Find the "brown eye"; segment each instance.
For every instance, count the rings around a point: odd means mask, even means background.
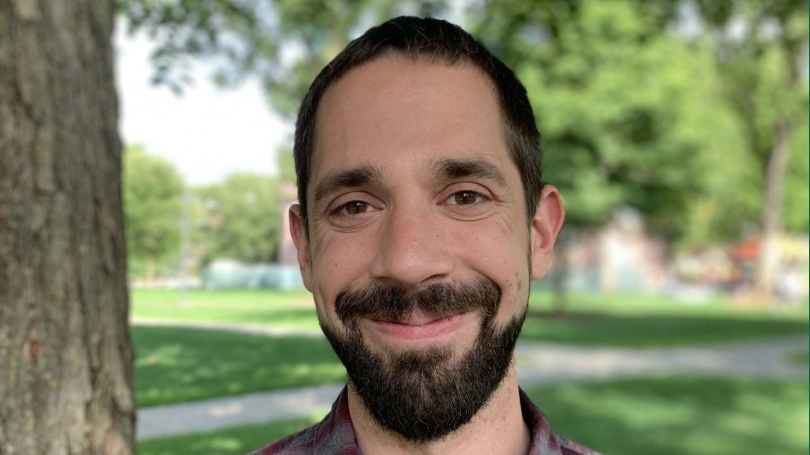
[[[351,215],[355,215],[364,213],[368,211],[369,206],[367,203],[360,201],[352,201],[345,204],[344,206],[347,214]]]
[[[454,194],[453,199],[455,205],[469,205],[473,204],[477,202],[481,196],[479,193],[470,191],[462,191]]]

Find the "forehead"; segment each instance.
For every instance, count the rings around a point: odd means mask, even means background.
[[[417,161],[432,162],[445,157],[463,158],[475,155],[502,167],[511,162],[504,139],[499,105],[489,79],[470,64],[450,65],[400,57],[383,57],[352,70],[330,87],[324,95],[317,115],[316,136],[310,184],[336,168],[368,164],[384,167],[393,163],[400,164]]]

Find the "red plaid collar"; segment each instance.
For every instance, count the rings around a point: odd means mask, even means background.
[[[344,387],[334,404],[330,413],[319,423],[251,454],[252,455],[362,455],[357,444],[354,430],[349,411],[347,389]],[[532,441],[527,455],[600,455],[595,452],[552,433],[545,415],[535,406],[524,392],[520,390],[520,399],[524,420],[532,431]]]

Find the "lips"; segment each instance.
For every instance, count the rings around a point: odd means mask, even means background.
[[[453,314],[436,316],[426,314],[420,311],[414,311],[395,320],[384,318],[375,319],[382,322],[401,324],[412,326],[423,326],[453,316]]]
[[[418,312],[413,312],[402,318],[396,321],[383,320],[379,319],[370,319],[374,327],[384,335],[395,338],[406,340],[421,340],[440,337],[454,331],[462,324],[464,317],[469,312],[463,312],[446,316],[433,316]]]

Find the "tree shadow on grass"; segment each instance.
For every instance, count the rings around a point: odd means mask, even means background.
[[[249,311],[241,312],[239,315],[243,322],[261,323],[262,324],[295,327],[302,327],[319,328],[317,313],[314,306],[312,307],[275,309],[271,311]]]
[[[749,381],[736,379],[709,379],[685,377],[622,381],[599,384],[575,384],[533,389],[526,391],[548,417],[554,432],[605,454],[640,455],[712,455],[799,454],[808,452],[808,391],[806,382]]]
[[[569,312],[561,314],[531,310],[528,315],[520,337],[525,340],[541,340],[577,344],[611,346],[644,347],[656,347],[677,346],[802,334],[808,334],[808,325],[806,321],[727,316],[723,315],[699,316],[665,315],[622,315],[593,312]]]
[[[139,407],[187,401],[276,389],[341,382],[345,379],[345,370],[325,339],[301,337],[268,337],[218,331],[168,328],[134,327],[132,333],[136,354],[135,369],[136,401]]]
[[[138,443],[138,454],[144,455],[243,455],[279,440],[319,421],[320,417],[315,418],[291,420],[261,425],[251,425],[205,434],[195,434],[142,441]]]

